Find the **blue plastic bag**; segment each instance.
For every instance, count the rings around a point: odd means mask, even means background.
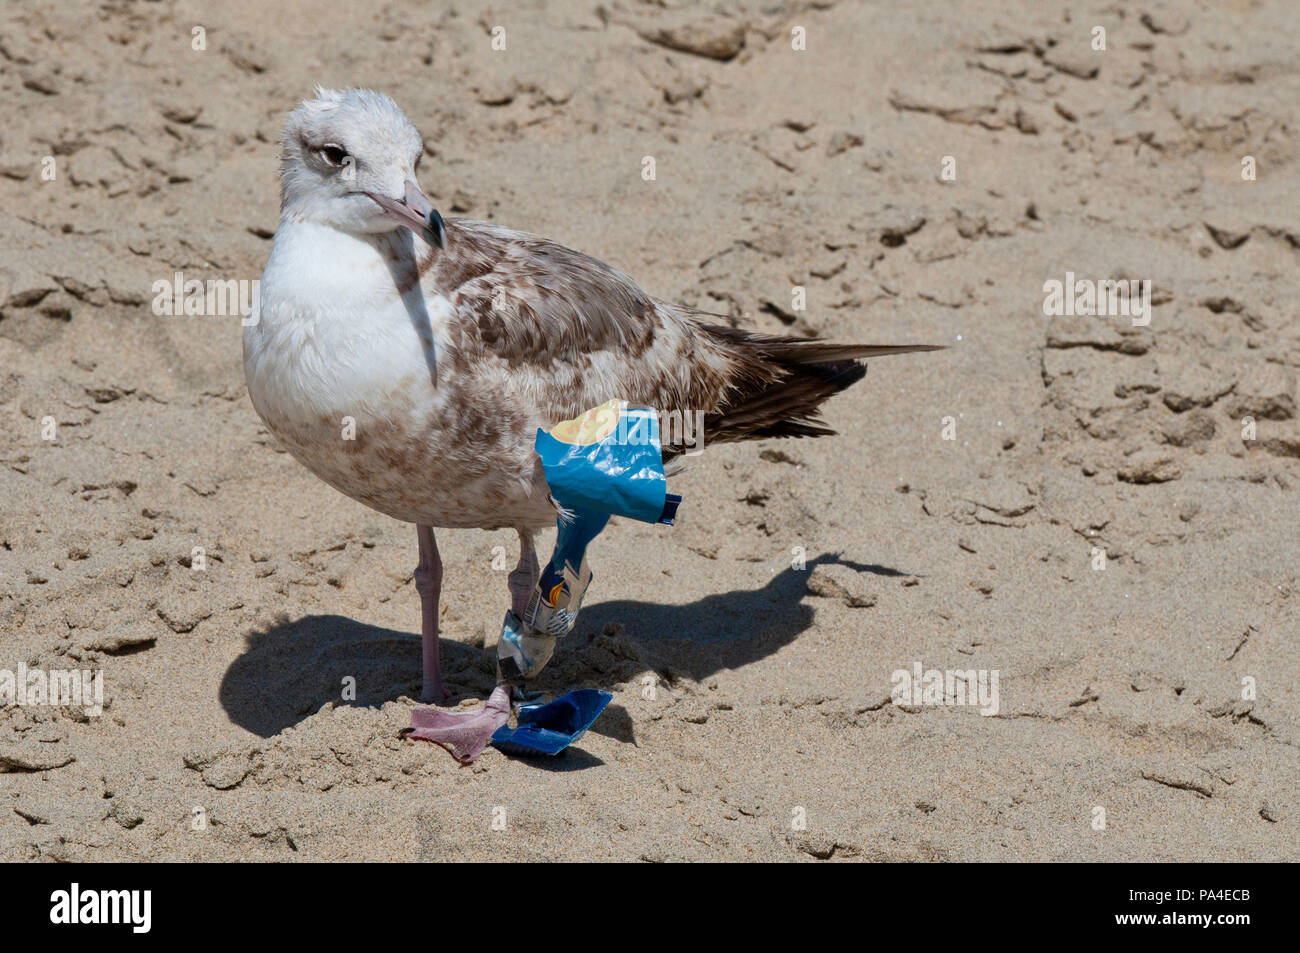
[[[672,522],[680,498],[667,493],[660,440],[658,415],[652,409],[628,407],[625,401],[611,400],[547,431],[538,429],[534,448],[541,459],[552,497],[567,508],[623,516],[649,523]]]

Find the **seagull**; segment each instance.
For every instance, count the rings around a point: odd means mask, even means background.
[[[513,613],[521,617],[540,574],[533,541],[539,531],[555,525],[558,511],[533,446],[536,434],[615,398],[663,412],[702,413],[705,442],[831,436],[818,411],[824,400],[865,377],[864,358],[939,349],[928,345],[847,345],[759,333],[729,326],[723,317],[656,299],[614,267],[562,245],[489,222],[442,218],[416,182],[424,143],[416,127],[388,95],[368,89],[319,89],[287,116],[281,158],[281,214],[260,288],[259,311],[243,330],[244,369],[251,402],[268,429],[296,460],[334,489],[392,518],[415,525],[419,552],[414,581],[422,603],[423,702],[446,700],[439,665],[439,607],[443,570],[435,539],[435,528],[514,529],[521,545],[518,563],[507,579]]]

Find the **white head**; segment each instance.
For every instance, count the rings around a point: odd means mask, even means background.
[[[304,101],[286,120],[281,159],[282,217],[325,224],[352,233],[378,234],[405,226],[435,244],[441,244],[441,219],[416,184],[416,172],[423,149],[422,138],[412,122],[389,96],[366,89],[330,90],[317,87],[315,99]]]

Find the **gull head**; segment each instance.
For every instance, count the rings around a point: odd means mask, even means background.
[[[442,246],[442,220],[418,186],[416,174],[424,143],[416,127],[388,95],[364,89],[333,90],[317,88],[315,98],[304,102],[289,114],[285,127],[281,160],[282,218],[325,224],[349,233],[378,234],[405,227],[432,244]]]

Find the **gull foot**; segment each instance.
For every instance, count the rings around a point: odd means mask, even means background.
[[[510,688],[505,685],[497,685],[482,708],[466,712],[452,712],[429,708],[412,710],[411,726],[403,732],[403,736],[428,740],[443,747],[461,764],[470,764],[483,752],[495,731],[508,721],[510,713]]]

